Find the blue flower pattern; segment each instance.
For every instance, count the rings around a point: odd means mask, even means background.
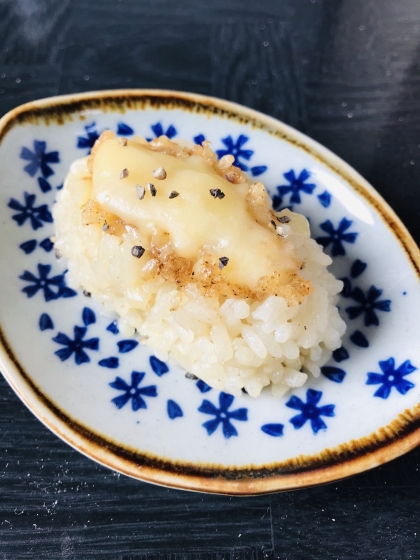
[[[56,275],[52,277],[49,277],[50,272],[52,267],[49,265],[38,264],[38,277],[29,271],[25,270],[23,274],[19,278],[31,284],[21,289],[27,296],[29,298],[33,297],[38,291],[42,291],[46,302],[57,299],[61,297],[65,298],[77,296],[77,292],[66,286],[64,274]]]
[[[383,374],[369,372],[366,384],[369,385],[380,385],[380,386],[373,395],[383,399],[387,399],[391,393],[393,387],[402,395],[404,395],[416,385],[410,381],[405,379],[406,376],[414,372],[417,368],[411,364],[408,359],[397,368],[395,366],[395,360],[392,356],[391,358],[379,362],[379,366]]]
[[[24,202],[23,204],[12,197],[8,203],[8,207],[18,212],[12,216],[12,219],[16,221],[19,226],[23,226],[28,219],[33,230],[36,230],[43,227],[44,223],[52,223],[53,219],[47,205],[45,204],[35,207],[34,205],[36,201],[36,195],[24,193]]]
[[[246,408],[242,408],[232,411],[228,411],[234,400],[233,396],[223,392],[221,392],[219,396],[219,409],[211,402],[205,399],[198,409],[202,413],[215,416],[215,418],[204,423],[203,425],[207,431],[208,435],[212,435],[221,423],[222,425],[222,431],[225,438],[228,439],[233,436],[237,436],[238,432],[230,420],[247,421],[248,419],[248,411]]]
[[[169,125],[165,132],[165,130],[164,129],[160,121],[150,127],[151,128],[155,138],[157,138],[163,135],[167,136],[170,140],[171,139],[177,135],[177,131],[175,127],[173,125]],[[147,141],[151,141],[153,139],[151,138],[146,138]]]
[[[350,297],[356,301],[359,305],[347,307],[345,311],[348,315],[350,319],[354,319],[363,314],[364,318],[364,323],[366,327],[372,325],[379,326],[379,319],[375,311],[390,312],[391,300],[378,300],[384,291],[372,285],[369,289],[366,295],[360,288],[355,288],[351,293]]]
[[[241,134],[235,142],[231,135],[221,140],[225,147],[224,149],[215,150],[219,158],[219,159],[227,155],[233,155],[235,159],[234,165],[238,167],[243,171],[250,171],[253,176],[259,176],[267,170],[267,166],[255,166],[251,168],[242,160],[249,161],[254,153],[254,151],[252,150],[242,148],[249,140],[248,136]],[[205,139],[203,135],[199,135],[194,138],[195,143],[201,143]]]
[[[269,423],[271,424],[266,424],[262,426],[261,425],[261,430],[268,435],[272,436],[273,437],[279,437],[283,436],[284,426],[283,424],[277,423]]]
[[[322,391],[318,391],[313,389],[308,389],[306,395],[306,403],[304,402],[298,397],[294,395],[290,398],[286,404],[287,407],[300,411],[300,413],[289,420],[296,430],[302,428],[307,421],[310,422],[313,433],[316,434],[321,430],[327,429],[327,426],[320,416],[331,417],[335,416],[334,410],[336,405],[330,404],[319,407],[317,406],[321,399],[322,395]]]
[[[363,322],[365,327],[378,326],[380,323],[380,312],[390,312],[392,301],[388,299],[378,299],[383,295],[383,290],[371,285],[366,292],[359,287],[354,285],[353,281],[361,276],[367,268],[367,264],[359,259],[355,259],[350,268],[349,277],[340,278],[344,284],[341,296],[347,299],[353,299],[357,305],[346,306],[345,311],[350,321],[363,316]],[[365,333],[358,329],[349,335],[349,340],[355,345],[361,348],[365,348],[369,347],[369,341]],[[339,351],[335,351],[333,356],[336,361],[340,361],[349,357],[349,355],[340,354],[341,348]]]
[[[193,138],[194,143],[198,145],[201,145],[205,140],[205,136],[201,133],[197,135]]]
[[[277,187],[278,194],[274,201],[273,206],[278,207],[283,203],[283,198],[286,194],[290,194],[290,204],[301,204],[301,193],[312,194],[317,185],[311,183],[307,183],[307,181],[310,177],[310,173],[305,169],[302,170],[298,176],[296,176],[295,172],[292,168],[291,170],[283,174],[284,178],[288,181],[289,185],[282,185]]]
[[[324,248],[328,248],[331,244],[332,247],[331,252],[332,256],[342,256],[346,254],[344,243],[354,244],[358,234],[355,232],[349,232],[347,231],[351,226],[353,222],[344,217],[339,223],[337,228],[335,228],[329,219],[320,225],[321,229],[329,235],[316,238],[316,241],[321,244]]]
[[[85,135],[77,137],[77,148],[87,150],[87,154],[90,154],[92,148],[99,137],[101,133],[97,127],[96,122],[92,122],[84,127]],[[130,136],[134,134],[134,130],[128,125],[124,123],[120,122],[117,126],[117,135],[126,136]]]
[[[21,148],[20,158],[30,162],[23,169],[33,178],[37,173],[40,170],[43,177],[48,178],[55,173],[49,164],[59,163],[59,153],[56,151],[46,153],[47,142],[43,141],[34,140],[34,151],[32,151],[26,147]]]
[[[24,252],[25,254],[29,254],[33,252],[35,249],[37,245],[37,241],[35,240],[29,240],[19,245],[19,249],[20,247]]]
[[[49,329],[54,329],[54,325],[52,320],[50,316],[46,313],[44,313],[40,316],[39,323],[39,327],[41,331],[43,331]]]
[[[178,403],[171,399],[170,398],[167,402],[167,409],[168,417],[172,420],[183,416],[183,412],[181,407],[180,407]]]
[[[131,383],[129,384],[120,377],[116,377],[115,381],[108,384],[115,389],[122,392],[122,394],[112,399],[112,401],[119,410],[123,407],[131,400],[132,410],[136,411],[140,409],[146,409],[147,405],[144,397],[158,397],[157,389],[155,385],[151,385],[144,387],[138,387],[146,375],[144,372],[133,371],[131,374]]]
[[[130,136],[134,134],[134,130],[128,125],[124,123],[120,122],[117,126],[117,135],[126,136]]]
[[[43,177],[38,177],[38,184],[40,188],[43,193],[46,193],[52,190],[53,188],[51,184]],[[60,190],[62,188],[63,184],[56,186],[57,191],[58,190]]]
[[[349,278],[344,278],[343,297],[354,299],[355,305],[347,306],[345,310],[350,320],[362,317],[366,327],[379,325],[379,312],[391,312],[391,301],[382,297],[382,290],[373,285],[365,291],[352,285],[352,281],[363,273],[367,265],[358,259],[352,265]],[[99,337],[87,338],[88,326],[96,321],[95,313],[85,306],[82,317],[84,326],[74,325],[73,338],[60,332],[51,340],[64,347],[54,352],[62,362],[73,356],[78,366],[91,360],[89,353],[99,350]],[[298,430],[309,422],[314,434],[328,428],[322,417],[334,417],[336,405],[330,404],[319,406],[323,392],[308,388],[305,402],[293,394],[284,406],[300,411],[288,421]],[[248,421],[248,408],[230,409],[235,398],[231,395],[220,392],[218,407],[207,399],[203,400],[198,412],[215,417],[202,425],[211,436],[221,424],[223,436],[227,439],[239,435],[234,421]],[[396,369],[394,357],[378,363],[382,373],[368,372],[366,385],[380,385],[373,396],[387,399],[393,388],[403,396],[416,385],[404,378],[418,369],[407,360]],[[26,270],[19,278],[29,284],[21,290],[30,298],[41,292],[47,302],[63,297],[72,297],[78,294],[65,285],[64,274],[50,276],[52,266],[38,263],[38,276]],[[36,179],[42,194],[48,193],[54,189],[47,179],[55,173],[51,165],[61,162],[57,151],[47,151],[47,142],[34,140],[33,150],[23,147],[19,156],[27,162],[23,170],[33,177],[40,173]],[[145,397],[157,397],[156,385],[140,386],[145,376],[144,372],[132,371],[130,383],[117,376],[109,386],[123,393],[111,400],[119,410],[130,401],[133,412],[147,407]],[[302,203],[302,195],[313,195],[317,185],[310,181],[310,173],[305,169],[298,171],[292,169],[282,174],[289,184],[278,186],[273,202],[274,209],[280,208],[286,196],[290,194],[289,205]],[[12,197],[7,205],[16,212],[11,218],[20,226],[29,223],[34,231],[53,221],[47,204],[36,205],[36,195],[25,192],[23,204]],[[346,255],[346,244],[355,244],[358,233],[351,230],[352,221],[343,217],[336,227],[328,219],[319,226],[327,235],[318,237],[317,241],[330,250],[333,257]],[[235,165],[255,176],[266,171],[266,166],[249,166],[249,162],[255,151],[246,148],[249,138],[241,133],[235,141],[231,135],[222,139],[225,148],[217,150],[218,158],[231,153],[235,158]],[[85,135],[77,137],[77,147],[90,151],[100,134],[94,122],[85,127]],[[49,253],[54,246],[48,237],[41,241],[34,239],[21,243],[20,248],[29,255],[39,246]],[[347,373],[339,367],[326,365],[321,370],[322,374],[334,383],[343,383]],[[172,124],[165,129],[160,121],[150,127],[155,137],[165,135],[172,138],[178,134],[176,128]],[[284,436],[284,425],[279,423],[269,423],[260,427],[263,432],[273,437]],[[167,416],[172,420],[183,416],[182,407],[170,398],[167,402]],[[150,365],[153,372],[160,377],[169,371],[168,365],[151,355]],[[363,331],[356,330],[349,337],[352,342],[362,348],[370,345]],[[139,343],[134,340],[120,340],[117,344],[118,353],[124,354],[136,348]],[[54,322],[49,314],[43,313],[39,320],[40,331],[54,330]],[[98,364],[110,370],[120,367],[119,357],[112,356],[100,360]],[[331,205],[332,197],[327,190],[316,195],[319,202],[326,210]],[[349,358],[348,350],[342,347],[333,353],[334,361],[340,362]],[[134,134],[134,130],[124,123],[118,123],[117,134],[127,136]],[[196,384],[201,393],[209,392],[212,388],[199,379]],[[120,334],[115,320],[105,329],[115,336]],[[200,144],[206,139],[203,133],[194,136],[194,142]]]
[[[72,339],[64,333],[59,332],[52,340],[64,347],[56,351],[55,354],[59,357],[62,362],[68,360],[74,353],[74,357],[76,365],[80,365],[84,363],[90,362],[90,358],[86,351],[87,350],[97,351],[99,348],[99,338],[95,337],[87,340],[83,339],[87,333],[89,325],[97,321],[94,313],[91,309],[84,307],[82,314],[82,319],[85,326],[74,326],[74,338]]]
[[[97,129],[95,121],[92,123],[84,127],[85,131],[85,136],[79,136],[77,139],[77,147],[81,149],[86,149],[88,154],[89,154],[100,134]]]
[[[235,142],[231,136],[229,136],[221,140],[225,146],[225,149],[220,149],[216,151],[219,159],[227,155],[233,155],[235,158],[235,163],[237,167],[244,171],[248,171],[248,167],[242,160],[249,161],[254,152],[251,150],[244,149],[243,146],[248,142],[249,138],[245,135],[241,134]]]
[[[332,198],[331,194],[327,191],[324,191],[324,192],[318,195],[317,197],[321,205],[325,208],[329,208],[329,207],[331,204]]]
[[[154,356],[150,356],[149,362],[152,369],[157,376],[160,377],[170,371],[166,363],[160,360],[156,357]]]

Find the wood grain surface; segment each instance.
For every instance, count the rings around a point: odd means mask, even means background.
[[[119,87],[156,87],[204,93],[236,101],[283,120],[330,148],[364,175],[396,210],[419,244],[420,238],[420,3],[416,0],[180,0],[0,0],[0,115],[25,101],[57,94]],[[44,558],[61,559],[185,560],[246,559],[373,559],[420,559],[420,506],[419,449],[381,467],[348,480],[312,489],[247,499],[203,495],[161,488],[135,481],[101,467],[64,444],[32,416],[1,377],[0,382],[0,560]]]

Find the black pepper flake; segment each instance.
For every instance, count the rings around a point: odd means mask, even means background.
[[[171,199],[175,198],[179,196],[179,192],[175,191],[171,191],[169,195],[170,200]]]
[[[83,294],[85,297],[91,297],[91,293],[85,290],[84,289]]]
[[[223,257],[219,258],[219,269],[221,270],[228,264],[229,260],[229,258],[227,257]]]
[[[291,220],[291,218],[290,217],[285,215],[286,216],[276,217],[279,222],[283,224],[286,224],[290,222]]]
[[[152,174],[155,178],[159,180],[163,180],[166,179],[167,175],[167,174],[164,168],[163,167],[159,167],[152,172]]]
[[[129,176],[129,172],[127,168],[125,168],[121,171],[120,175],[120,179],[123,179],[128,177]]]
[[[105,219],[103,226],[102,225],[102,229],[104,232],[108,230],[109,229],[109,225],[107,223]]]
[[[136,185],[136,194],[138,199],[141,200],[144,198],[145,194],[145,188],[139,185]]]
[[[225,195],[221,190],[222,189],[210,189],[210,191],[209,191],[212,197],[216,199],[217,198],[222,199],[226,196]]]
[[[139,258],[144,254],[145,250],[142,246],[133,246],[131,250],[131,253],[134,257]]]
[[[155,197],[157,193],[157,191],[154,185],[150,183],[147,183],[147,187],[149,190],[152,196]]]
[[[271,219],[270,224],[275,228],[276,228],[276,224],[273,219],[272,221]]]
[[[185,377],[188,379],[193,380],[197,380],[198,378],[197,376],[191,373],[187,372],[186,374],[185,372]]]

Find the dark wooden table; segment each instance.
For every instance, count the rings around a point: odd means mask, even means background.
[[[52,95],[111,88],[150,87],[185,90],[218,96],[248,105],[287,122],[330,148],[364,175],[388,201],[420,243],[420,1],[411,0],[0,0],[0,115],[26,101]],[[247,499],[202,495],[156,487],[127,478],[99,466],[64,444],[36,420],[0,378],[0,560],[28,558],[77,559],[171,559],[175,560],[252,559],[420,559],[420,450],[415,450],[391,463],[348,480],[317,488]]]

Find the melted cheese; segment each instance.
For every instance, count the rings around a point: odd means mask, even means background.
[[[198,156],[193,155],[184,160],[165,154],[152,151],[143,143],[130,141],[123,147],[117,139],[107,139],[96,148],[92,164],[92,199],[97,201],[103,209],[138,230],[138,235],[141,245],[147,249],[157,232],[165,233],[175,252],[181,257],[196,262],[204,252],[229,258],[229,264],[220,272],[229,282],[255,289],[260,278],[276,274],[282,284],[287,284],[298,271],[301,263],[296,256],[292,243],[276,234],[273,226],[258,223],[247,202],[248,184],[231,184]],[[158,180],[153,177],[153,171],[162,165],[168,174],[165,180]],[[226,196],[222,199],[215,199],[209,194],[210,189],[220,189]],[[136,193],[136,184],[145,187],[146,193],[144,199],[138,200]],[[146,187],[148,183],[153,183],[158,193],[153,198]],[[169,199],[170,191],[178,191],[179,197]],[[128,177],[120,179],[122,169],[128,169]]]

